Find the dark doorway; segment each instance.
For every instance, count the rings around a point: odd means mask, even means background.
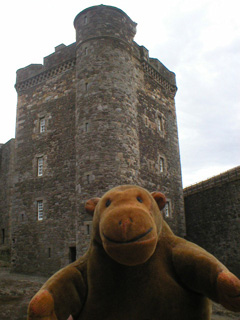
[[[69,259],[70,263],[75,261],[76,259],[76,247],[69,247]]]

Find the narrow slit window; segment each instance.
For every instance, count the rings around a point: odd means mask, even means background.
[[[84,16],[84,24],[86,25],[88,22],[88,17],[86,16]]]
[[[89,123],[87,121],[85,124],[85,132],[89,132]]]
[[[88,53],[88,49],[89,48],[85,47],[85,55],[89,54]]]
[[[88,224],[87,223],[86,227],[87,231],[86,229],[87,232],[87,235],[90,235],[90,225]]]
[[[159,116],[158,119],[158,131],[163,131],[163,120],[161,116]]]
[[[43,200],[39,200],[38,202],[37,200],[37,209],[38,219],[39,221],[43,220]]]
[[[43,157],[39,157],[41,158],[38,158],[38,176],[42,176],[43,174]]]
[[[171,216],[170,204],[168,200],[165,206],[165,216],[166,218],[170,218]]]
[[[159,160],[159,170],[160,172],[164,172],[164,158],[160,157]]]
[[[39,129],[40,133],[46,132],[45,131],[46,127],[45,124],[46,126],[45,118],[41,118],[40,120],[40,124]]]
[[[88,185],[90,182],[90,175],[88,175],[86,176],[87,180]]]
[[[85,91],[88,92],[88,83],[86,81],[85,86]]]
[[[84,234],[88,236],[91,235],[92,229],[92,221],[85,221],[84,223],[84,227],[85,229]]]

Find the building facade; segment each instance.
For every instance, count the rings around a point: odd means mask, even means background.
[[[175,77],[159,60],[150,58],[146,48],[133,41],[137,25],[122,11],[114,7],[100,5],[86,9],[77,15],[74,21],[76,33],[76,42],[68,46],[62,45],[56,47],[54,53],[44,58],[44,64],[33,64],[17,71],[16,88],[18,95],[16,130],[11,171],[11,206],[3,208],[11,223],[11,233],[8,238],[11,243],[12,269],[19,272],[50,274],[69,263],[85,252],[88,246],[91,232],[91,217],[84,213],[84,202],[91,197],[102,196],[108,189],[121,184],[137,184],[151,191],[160,190],[166,195],[168,202],[164,213],[166,219],[176,234],[185,236],[185,222],[176,114],[174,98],[177,91]]]
[[[234,273],[240,277],[240,253],[239,249],[240,237],[240,166],[207,180],[184,189],[184,197],[186,222],[187,238],[201,246],[214,255],[230,269]]]

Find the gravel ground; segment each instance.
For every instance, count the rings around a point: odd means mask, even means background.
[[[46,280],[46,277],[24,275],[11,273],[9,269],[5,268],[0,268],[0,320],[26,320],[27,314],[27,307],[29,302],[32,297],[39,289]]]
[[[25,275],[21,274],[11,273],[9,269],[0,267],[0,320],[26,320],[27,311],[27,307],[29,302],[32,297],[39,289],[42,285],[47,279],[46,277]],[[215,303],[213,306],[213,311],[212,320],[240,320],[240,313],[236,314],[228,311]]]

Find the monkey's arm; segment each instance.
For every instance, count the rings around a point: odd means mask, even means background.
[[[79,315],[84,302],[87,290],[85,282],[82,273],[73,263],[58,272],[51,277],[43,286],[31,300],[28,309],[28,320],[33,320],[37,319],[46,320],[67,320],[70,315],[73,316],[73,319]]]
[[[226,308],[232,311],[239,312],[240,310],[240,280],[233,274],[221,263],[213,256],[198,246],[187,241],[183,240],[173,248],[173,264],[180,281],[188,288],[193,291],[204,295],[216,302],[221,304]]]

